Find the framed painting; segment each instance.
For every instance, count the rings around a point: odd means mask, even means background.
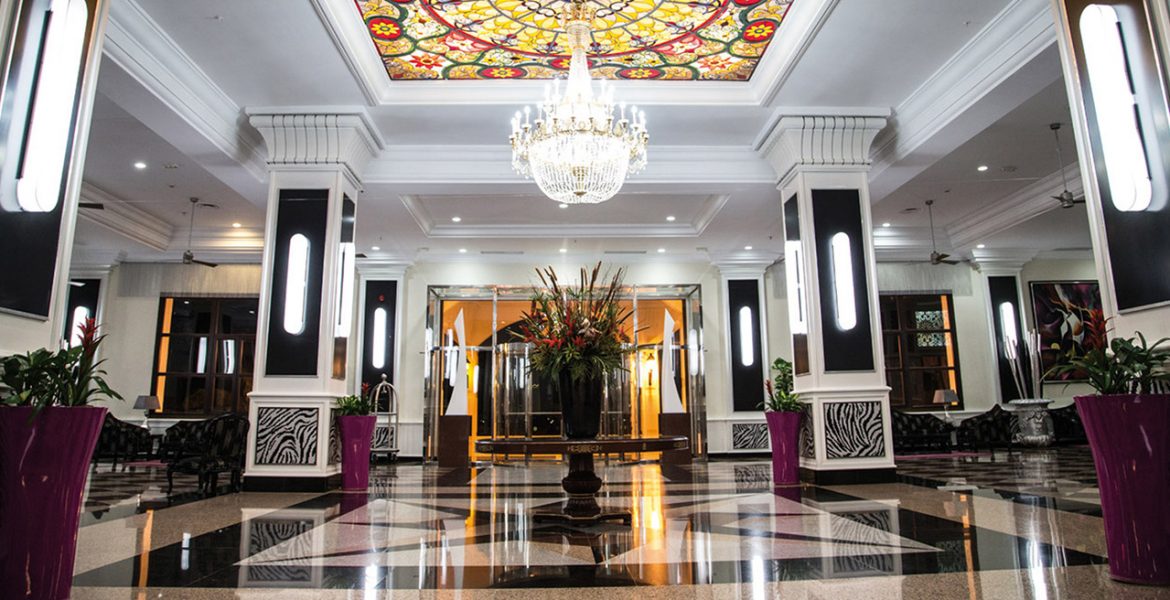
[[[1070,354],[1079,355],[1090,350],[1107,347],[1106,324],[1103,312],[1099,283],[1095,281],[1037,281],[1030,284],[1035,329],[1040,335],[1041,361],[1045,374],[1044,381],[1055,382],[1068,382],[1085,380],[1085,374],[1076,372],[1049,374],[1053,367],[1065,363]]]

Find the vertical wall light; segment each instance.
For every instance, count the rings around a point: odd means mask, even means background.
[[[1018,324],[1016,318],[1016,313],[1014,305],[1010,302],[1002,302],[999,307],[1001,330],[1001,335],[1005,356],[1010,360],[1014,360],[1017,354],[1018,338]]]
[[[71,321],[71,330],[72,334],[70,338],[70,347],[74,347],[81,344],[81,333],[80,328],[90,316],[90,312],[88,308],[84,306],[78,306],[73,310]]]
[[[805,293],[801,271],[801,243],[797,241],[786,241],[785,246],[785,271],[789,301],[788,306],[790,321],[791,334],[808,334],[808,329],[805,308]]]
[[[355,258],[355,246],[353,242],[340,243],[341,256],[339,261],[340,271],[338,278],[339,287],[337,296],[338,300],[337,313],[337,318],[335,322],[335,337],[348,338],[352,327],[354,262]]]
[[[286,332],[293,335],[300,335],[305,331],[306,317],[310,252],[310,241],[305,235],[298,233],[289,238],[288,264],[285,281],[283,327]]]
[[[206,369],[208,349],[208,337],[201,337],[200,336],[198,346],[196,368],[196,373],[201,374],[205,373]]]
[[[1131,65],[1126,53],[1123,30],[1116,11],[1111,5],[1091,4],[1080,15],[1079,24],[1097,128],[1101,141],[1111,201],[1118,210],[1129,212],[1143,211],[1150,207],[1153,195],[1146,147],[1140,131],[1138,117],[1140,110],[1136,101]]]
[[[34,98],[17,181],[16,196],[21,210],[29,212],[49,212],[56,208],[62,193],[62,183],[69,153],[74,110],[77,102],[77,88],[83,67],[82,63],[89,19],[89,9],[85,0],[53,0],[46,17],[48,27],[43,41],[36,79]]]
[[[381,369],[385,367],[386,361],[387,316],[386,309],[378,306],[373,313],[373,332],[371,365],[377,369]]]
[[[236,366],[236,340],[222,340],[223,364],[223,373],[228,374],[234,374]]]
[[[432,347],[434,343],[433,337],[434,333],[432,327],[427,327],[425,331],[424,372],[424,378],[429,378],[431,374]]]
[[[687,339],[688,371],[690,375],[694,376],[699,373],[699,354],[702,352],[698,334],[694,327],[688,330]]]
[[[837,232],[830,240],[832,275],[836,324],[841,331],[851,331],[857,324],[857,311],[854,284],[853,264],[850,238],[845,232]]]
[[[751,367],[754,363],[754,329],[752,325],[752,309],[748,306],[744,306],[738,311],[740,351],[740,360],[743,367]]]

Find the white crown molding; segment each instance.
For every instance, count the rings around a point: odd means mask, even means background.
[[[895,109],[892,127],[882,133],[876,141],[872,174],[876,176],[908,156],[1042,52],[1056,44],[1056,28],[1051,10],[1046,0],[1014,0],[993,19]]]
[[[428,145],[394,146],[387,148],[369,164],[363,178],[363,183],[408,184],[513,184],[530,182],[513,171],[511,151],[504,142],[497,145],[436,146]],[[771,167],[747,146],[652,146],[648,150],[648,165],[645,171],[628,179],[626,184],[693,183],[768,183],[776,181]]]
[[[990,276],[1009,275],[1018,275],[1021,271],[1023,266],[1035,258],[1039,252],[1034,249],[1022,249],[997,248],[993,249],[972,249],[972,263],[975,268],[985,275]]]
[[[355,262],[356,269],[363,280],[404,280],[406,270],[411,266],[411,262],[401,260],[384,258],[358,258]]]
[[[190,230],[190,248],[188,248],[188,228],[184,227],[175,231],[172,241],[167,251],[180,253],[189,249],[196,253],[198,258],[204,258],[201,254],[214,252],[218,256],[260,256],[264,241],[264,233],[263,228],[200,227]]]
[[[104,209],[93,209],[79,208],[78,217],[86,221],[102,226],[130,240],[156,250],[162,251],[168,248],[173,238],[174,228],[170,223],[156,217],[112,194],[88,182],[83,182],[79,201],[103,204]]]
[[[173,112],[202,135],[224,154],[239,163],[257,180],[266,180],[267,172],[262,161],[259,136],[243,125],[242,113],[239,106],[222,90],[134,0],[112,2],[103,51],[106,56],[158,98]]]
[[[126,259],[126,252],[122,250],[104,250],[88,248],[75,248],[73,258],[70,264],[70,279],[90,278],[101,279],[109,275],[112,270]]]
[[[783,116],[777,121],[759,149],[760,154],[764,156],[775,171],[774,180],[782,180],[797,166],[868,169],[870,162],[870,149],[875,137],[886,125],[887,121],[884,117],[861,116],[807,115],[803,116]]]
[[[359,181],[368,163],[385,148],[385,142],[363,107],[249,107],[246,111],[250,122],[261,134],[268,148],[268,167],[290,167],[295,168],[313,165],[334,165],[346,167]]]
[[[717,268],[722,279],[762,279],[767,269],[778,261],[782,255],[778,253],[757,250],[753,251],[716,252],[711,254],[711,264]]]
[[[1064,190],[1064,184],[1059,170],[1006,197],[984,206],[954,221],[945,228],[948,237],[957,248],[967,247],[1050,211],[1060,209],[1059,202],[1052,197]],[[1083,187],[1080,177],[1079,165],[1073,164],[1065,167],[1065,177],[1074,196],[1083,194]]]
[[[636,237],[649,238],[699,237],[731,197],[727,194],[711,195],[707,197],[693,221],[681,223],[629,224],[622,223],[570,224],[519,224],[473,225],[453,224],[445,222],[437,223],[426,209],[422,197],[410,194],[399,197],[403,204],[423,233],[430,238],[559,238],[563,237],[582,238]]]
[[[352,0],[312,0],[313,6],[370,105],[505,104],[522,105],[543,94],[544,81],[391,81]],[[734,105],[757,106],[771,103],[840,0],[798,0],[792,4],[779,30],[766,50],[750,80],[746,82],[712,81],[614,81],[617,96],[627,102],[643,105]]]

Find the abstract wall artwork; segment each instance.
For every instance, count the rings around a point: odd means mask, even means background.
[[[1079,355],[1093,349],[1104,348],[1107,344],[1106,327],[1099,284],[1094,281],[1031,282],[1032,303],[1035,327],[1040,336],[1042,368],[1048,373],[1054,366],[1065,363],[1070,353]],[[1071,372],[1058,374],[1045,374],[1044,381],[1077,381],[1085,379],[1084,373]]]

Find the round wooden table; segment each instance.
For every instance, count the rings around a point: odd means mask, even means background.
[[[595,454],[612,454],[677,450],[689,449],[688,437],[682,436],[668,436],[653,438],[619,438],[586,440],[542,439],[491,439],[476,441],[476,451],[480,453],[505,454],[560,454],[568,456],[569,470],[568,475],[562,479],[562,486],[568,496],[567,501],[539,507],[533,510],[533,516],[535,521],[561,521],[573,523],[592,523],[608,520],[619,520],[626,523],[631,522],[631,514],[628,510],[608,509],[599,505],[596,496],[603,483],[594,471],[593,458]]]

